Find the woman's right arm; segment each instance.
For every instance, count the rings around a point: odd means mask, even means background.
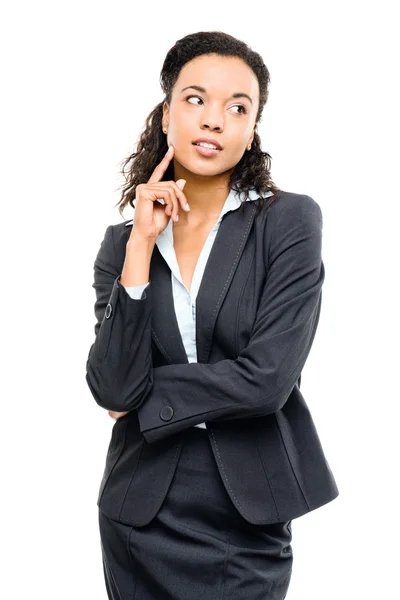
[[[122,273],[117,273],[113,237],[113,225],[109,225],[94,263],[94,281],[93,286],[96,292],[96,299],[94,310],[97,321],[95,325],[95,340],[90,349],[86,365],[86,381],[96,402],[105,409],[115,411],[125,411],[137,408],[149,392],[152,382],[151,331],[152,292],[151,281],[143,293],[141,299],[133,299],[125,288],[142,285],[149,282],[149,271],[154,242],[132,235],[127,244],[125,260]],[[129,408],[126,407],[129,398]]]
[[[113,236],[113,225],[108,227],[94,264],[94,287],[96,291],[95,313],[97,320],[95,327],[96,338],[90,349],[86,365],[86,381],[97,403],[108,411],[123,412],[137,409],[147,396],[153,384],[151,340],[151,317],[153,302],[152,286],[149,281],[150,261],[157,237],[166,227],[171,218],[177,221],[179,209],[190,210],[182,190],[186,181],[161,181],[174,154],[172,145],[153,172],[147,184],[140,184],[136,188],[135,222],[126,246],[125,259],[122,272],[118,272]],[[125,288],[148,284],[140,299],[132,298]],[[157,201],[163,199],[163,205]]]

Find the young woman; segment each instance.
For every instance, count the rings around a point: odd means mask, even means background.
[[[104,575],[109,598],[123,600],[280,600],[286,597],[292,573],[291,520],[334,500],[339,493],[300,387],[301,372],[312,346],[320,314],[324,267],[321,257],[322,217],[318,203],[309,196],[280,190],[270,179],[270,155],[262,151],[257,129],[268,95],[269,73],[261,57],[241,41],[221,32],[198,32],[180,39],[168,52],[160,74],[164,98],[150,113],[136,150],[123,164],[126,181],[120,203],[120,213],[128,203],[135,208],[134,219],[107,228],[94,264],[95,312],[95,338],[88,355],[86,380],[97,403],[115,419],[98,500]]]

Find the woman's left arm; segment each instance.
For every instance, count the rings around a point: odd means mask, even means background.
[[[285,204],[279,216],[271,237],[270,257],[266,280],[250,341],[236,360],[226,359],[213,364],[195,363],[168,365],[153,369],[153,384],[147,396],[137,410],[142,433],[149,443],[205,421],[236,419],[267,415],[280,409],[288,398],[300,375],[310,351],[316,331],[319,319],[325,270],[321,256],[322,236],[322,214],[319,206],[310,196],[301,196],[301,202]]]

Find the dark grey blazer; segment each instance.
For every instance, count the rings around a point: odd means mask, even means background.
[[[294,519],[333,500],[340,493],[326,459],[310,412],[300,391],[301,372],[311,348],[318,324],[325,271],[321,256],[322,238],[322,216],[320,207],[311,197],[282,191],[268,209],[255,217],[257,201],[245,203],[244,212],[240,209],[224,215],[207,263],[197,298],[196,308],[197,364],[188,362],[175,315],[169,267],[155,245],[150,266],[150,283],[140,300],[132,299],[119,281],[131,225],[123,223],[108,226],[94,264],[95,314],[95,339],[90,349],[86,367],[86,380],[96,402],[105,409],[131,412],[114,423],[97,505],[110,518],[137,526],[147,524],[157,512],[169,487],[181,451],[183,434],[188,427],[205,421],[217,465],[230,498],[245,519],[254,524],[264,524]]]

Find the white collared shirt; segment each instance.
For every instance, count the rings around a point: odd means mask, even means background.
[[[222,209],[218,220],[208,235],[200,254],[194,271],[190,291],[186,287],[182,280],[173,243],[173,222],[171,218],[166,228],[159,235],[156,241],[158,249],[170,268],[174,306],[177,320],[183,343],[189,362],[197,362],[196,333],[196,300],[207,261],[221,222],[224,215],[230,211],[237,210],[241,204],[239,194],[231,189]],[[145,285],[125,287],[127,293],[134,299],[141,299],[144,290],[150,282]],[[261,196],[253,189],[248,194],[246,201],[254,201]],[[269,191],[262,195],[266,198],[271,196],[273,192]],[[194,427],[206,428],[205,423],[200,423]],[[132,225],[132,219],[124,225]]]

